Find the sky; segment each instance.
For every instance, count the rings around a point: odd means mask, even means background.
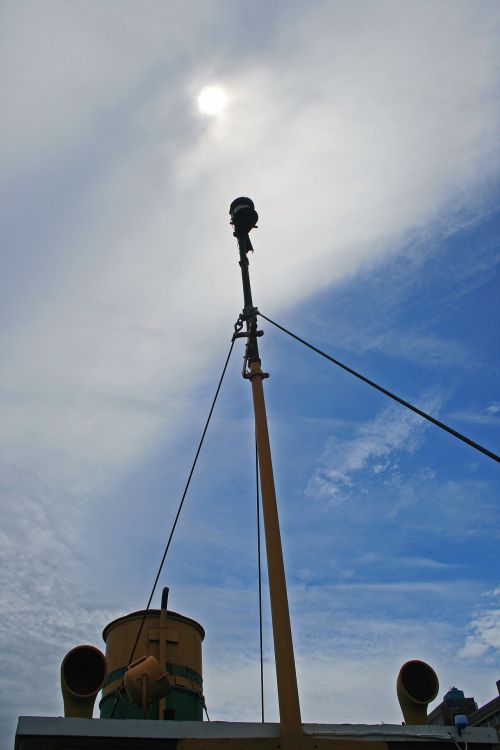
[[[108,621],[145,606],[242,304],[237,249],[229,224],[228,206],[239,194],[253,197],[260,217],[250,264],[255,302],[263,313],[499,454],[500,450],[499,229],[500,5],[489,0],[284,2],[80,0],[4,1],[0,7],[1,164],[0,385],[1,518],[0,537],[0,747],[11,747],[18,715],[61,715],[59,668],[66,651],[81,642],[103,647],[101,632]],[[427,659],[438,672],[441,696],[454,684],[481,703],[494,698],[500,673],[499,465],[399,406],[261,321],[266,394],[303,720],[335,723],[401,722],[394,689],[398,669],[409,658]],[[170,586],[170,607],[204,624],[204,692],[211,719],[260,721],[254,446],[250,387],[241,377],[243,343],[237,342],[160,584]],[[267,720],[278,719],[267,585],[264,580],[265,711]]]

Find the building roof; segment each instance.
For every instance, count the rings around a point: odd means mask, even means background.
[[[481,707],[476,711],[469,716],[470,724],[475,725],[479,723],[493,714],[500,712],[500,695],[499,695]]]

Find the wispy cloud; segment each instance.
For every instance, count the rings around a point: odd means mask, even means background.
[[[421,446],[426,425],[415,415],[390,405],[371,421],[358,428],[353,438],[341,441],[337,438],[329,438],[323,454],[321,464],[309,481],[306,491],[309,496],[324,497],[334,502],[344,500],[349,496],[355,480],[365,470],[373,475],[385,474],[397,466],[397,458],[400,453],[413,453]],[[436,413],[441,403],[441,398],[435,396],[422,399],[419,402],[425,404],[423,408]]]
[[[384,560],[386,564],[393,564],[399,567],[413,568],[418,569],[424,569],[432,571],[448,571],[460,567],[460,564],[456,563],[445,562],[425,557],[415,557],[411,556],[405,557],[400,556],[391,558],[389,555]]]
[[[18,710],[54,710],[56,699],[31,678],[26,664],[52,664],[42,678],[56,690],[59,658],[68,640],[98,638],[97,621],[133,604],[149,552],[151,523],[138,522],[132,532],[142,556],[127,577],[110,562],[116,527],[125,515],[117,487],[162,448],[166,455],[181,421],[199,409],[193,394],[222,352],[241,304],[235,251],[227,221],[228,202],[243,191],[256,197],[264,228],[252,263],[259,302],[271,299],[276,310],[354,274],[362,264],[379,263],[402,248],[407,234],[450,225],[456,213],[481,215],[498,168],[497,4],[447,1],[438,5],[375,3],[360,8],[349,2],[276,6],[274,26],[255,25],[262,44],[242,47],[242,4],[207,2],[152,2],[147,14],[133,1],[90,2],[10,3],[2,7],[1,85],[4,96],[2,127],[2,309],[0,395],[0,447],[5,457],[2,503],[3,563],[0,573],[3,602],[11,615],[0,633],[2,652],[10,656],[2,697],[10,730]],[[389,411],[360,430],[333,455],[333,440],[312,483],[329,498],[340,498],[363,472],[386,477],[400,453],[417,451],[423,428]],[[230,89],[232,105],[222,121],[202,120],[195,109],[195,93],[214,76]],[[108,510],[109,544],[99,544],[96,530]],[[438,352],[439,345],[431,337],[421,342],[421,351]],[[14,649],[27,620],[33,637]],[[142,487],[134,502],[144,504]]]
[[[480,610],[471,622],[469,627],[470,633],[466,638],[463,646],[460,651],[460,655],[464,657],[473,659],[488,654],[496,652],[500,652],[500,587],[488,593],[495,601],[495,606],[491,608],[485,608]]]
[[[449,366],[472,367],[471,363],[463,346],[458,342],[444,339],[435,335],[421,333],[417,330],[406,330],[404,334],[396,332],[385,332],[372,337],[365,337],[364,347],[365,351],[381,351],[393,357],[398,357],[429,366]]]
[[[497,402],[491,402],[488,406],[478,409],[465,409],[455,410],[451,415],[452,417],[462,421],[479,424],[500,424],[500,404]]]

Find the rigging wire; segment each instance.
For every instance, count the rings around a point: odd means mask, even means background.
[[[208,723],[209,721],[210,723],[210,718],[208,712],[207,706],[206,704],[206,700],[204,696],[202,696],[203,700],[203,709],[206,715]],[[467,750],[466,748],[465,750]]]
[[[201,450],[215,406],[222,384],[234,346],[235,336],[233,336],[229,350],[218,383],[205,424],[184,489],[170,533],[163,554],[145,610],[143,615],[137,635],[128,660],[127,668],[131,663],[144,626],[145,620],[151,604],[172,540],[180,515]],[[113,718],[120,695],[121,685],[117,690],[115,701],[112,710],[110,718]]]
[[[264,682],[263,659],[263,629],[262,606],[262,589],[261,566],[261,535],[260,512],[259,477],[258,450],[257,445],[257,440],[255,437],[255,463],[256,485],[256,508],[257,530],[257,548],[258,570],[258,592],[259,614],[259,631],[260,653],[260,678],[261,700],[261,722],[264,723]]]
[[[335,365],[343,369],[410,410],[434,424],[463,442],[497,462],[500,462],[500,457],[493,452],[462,434],[418,408],[356,371],[326,353],[274,321],[259,311],[256,313],[277,328],[304,345],[317,353]]]

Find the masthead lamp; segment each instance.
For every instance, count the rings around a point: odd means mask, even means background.
[[[231,223],[234,228],[233,236],[240,238],[248,235],[251,230],[256,226],[258,219],[258,215],[255,209],[253,201],[247,197],[239,197],[231,203],[229,211],[231,218]]]

